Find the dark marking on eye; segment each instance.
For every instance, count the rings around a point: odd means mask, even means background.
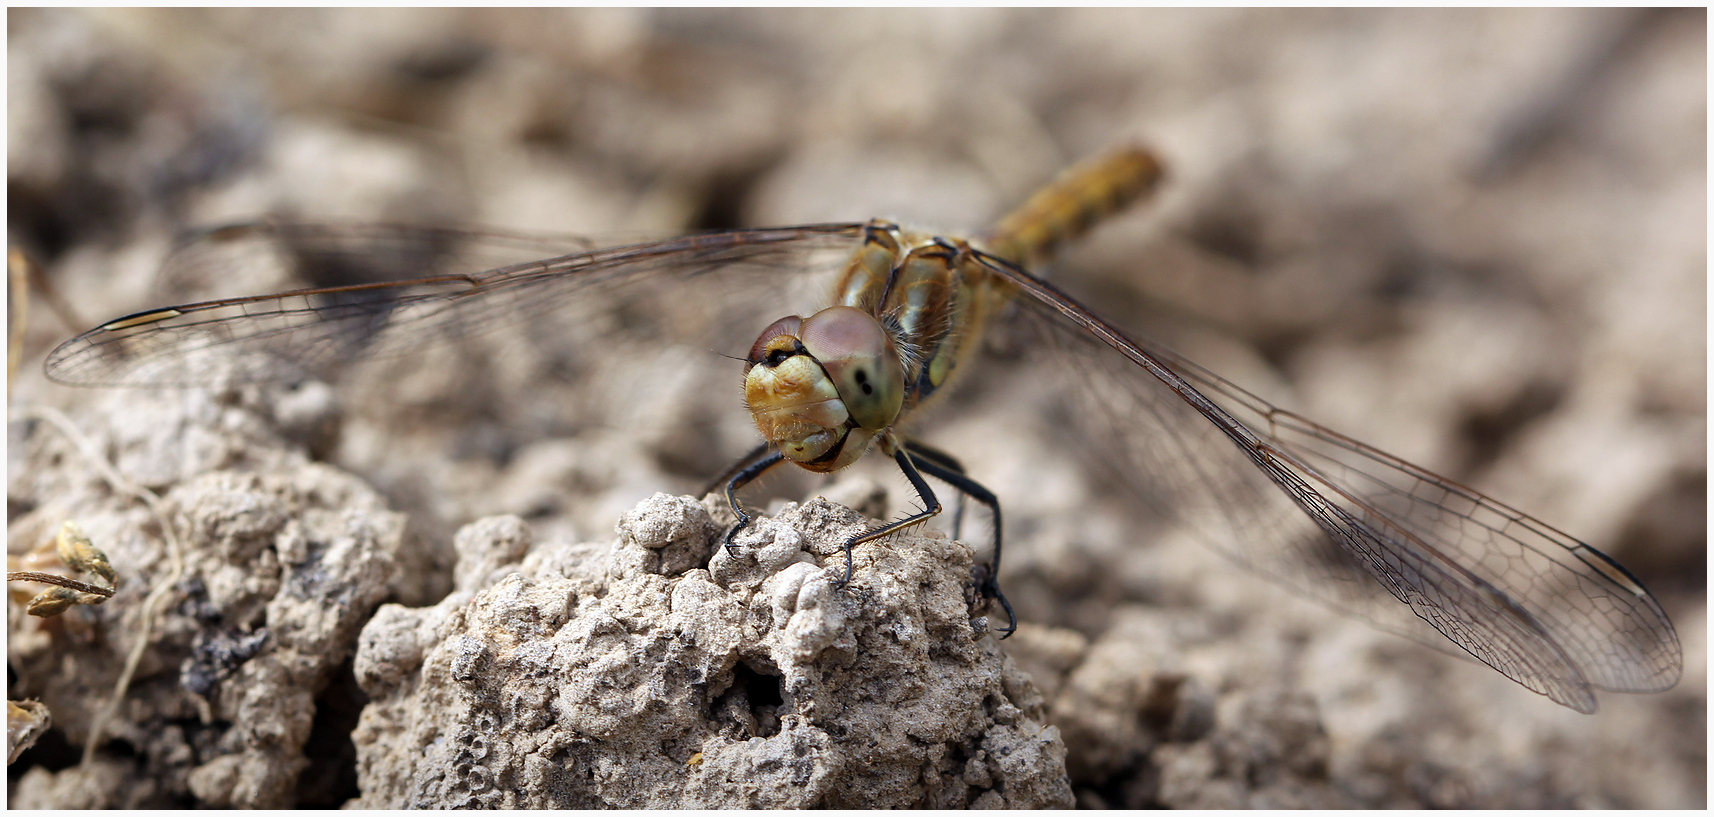
[[[855,371],[854,377],[857,383],[861,387],[862,391],[865,395],[870,395],[874,393],[873,385],[869,382],[869,378],[866,370],[860,369]]]

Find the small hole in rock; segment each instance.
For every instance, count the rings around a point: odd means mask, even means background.
[[[725,713],[725,719],[738,722],[742,731],[756,737],[768,737],[778,733],[780,711],[784,708],[783,681],[780,676],[762,673],[745,664],[739,664],[734,670],[733,682],[715,703],[715,711]]]

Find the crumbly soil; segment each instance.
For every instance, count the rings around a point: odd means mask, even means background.
[[[122,577],[115,598],[44,621],[8,607],[9,698],[45,703],[53,724],[9,769],[13,807],[567,806],[1706,807],[1706,38],[1704,11],[1198,11],[1122,10],[780,11],[10,10],[8,53],[9,244],[39,262],[45,282],[11,298],[25,308],[8,423],[8,558],[26,568],[65,519],[78,520]],[[1656,696],[1602,695],[1597,715],[1570,712],[1481,667],[1369,629],[1235,569],[1119,491],[1068,394],[1079,373],[1046,371],[1002,322],[962,387],[911,432],[959,458],[1006,510],[1003,585],[1022,623],[1008,641],[969,585],[986,534],[974,509],[955,540],[948,524],[858,547],[853,584],[837,588],[842,538],[917,501],[883,461],[829,479],[783,474],[746,495],[764,514],[734,552],[718,548],[729,511],[697,494],[752,442],[729,346],[647,343],[649,291],[594,323],[529,329],[492,348],[437,348],[320,380],[200,390],[72,389],[47,382],[39,365],[52,346],[95,323],[152,306],[306,285],[231,266],[153,274],[178,230],[267,214],[334,221],[461,222],[623,241],[710,229],[884,217],[968,236],[1075,159],[1127,141],[1151,145],[1170,170],[1157,198],[1070,247],[1051,274],[1102,313],[1290,408],[1524,509],[1617,557],[1661,598],[1685,646],[1684,680]],[[552,365],[555,345],[611,337],[598,369]],[[104,481],[92,455],[160,498],[153,508]],[[135,656],[124,701],[111,696]],[[66,412],[75,434],[42,417]]]

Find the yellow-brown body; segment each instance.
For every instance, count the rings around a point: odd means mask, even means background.
[[[806,319],[787,318],[769,327],[753,347],[746,375],[746,400],[761,432],[786,458],[811,471],[829,472],[854,462],[877,440],[890,451],[889,431],[904,417],[930,403],[971,359],[990,316],[1012,293],[977,261],[966,241],[903,231],[897,225],[877,220],[863,227],[863,239],[836,284],[830,301],[837,306]],[[1132,147],[1074,166],[1004,219],[980,244],[994,256],[1019,265],[1037,264],[1062,243],[1152,189],[1162,175],[1159,165],[1150,153]],[[865,334],[862,352],[822,343],[823,352],[798,343],[781,325],[799,326],[819,319],[837,309],[866,313],[892,342],[877,345]],[[888,379],[875,385],[882,399],[856,391],[868,384],[836,383],[830,358],[849,361],[865,354],[892,354],[896,359],[868,365]],[[892,408],[853,412],[834,404],[842,402]],[[852,318],[840,314],[841,325]]]

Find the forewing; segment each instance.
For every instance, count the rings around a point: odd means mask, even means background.
[[[1682,659],[1677,636],[1657,602],[1626,572],[1598,551],[1483,495],[1278,409],[1159,346],[1133,341],[1048,284],[995,259],[983,260],[1022,293],[1024,306],[1046,320],[1046,340],[1069,355],[1081,391],[1080,416],[1091,425],[1095,447],[1115,459],[1124,482],[1225,555],[1302,593],[1429,644],[1442,637],[1520,683],[1578,711],[1594,711],[1592,688],[1638,692],[1665,689],[1677,681]]]
[[[530,322],[557,311],[563,323],[635,303],[635,311],[672,314],[661,326],[704,341],[717,321],[740,336],[770,322],[754,323],[781,299],[758,296],[797,287],[834,262],[857,234],[853,225],[828,225],[729,232],[566,254],[487,269],[477,261],[568,248],[568,243],[501,233],[384,225],[343,226],[265,222],[206,231],[177,249],[164,264],[162,276],[176,286],[202,286],[228,279],[321,284],[271,295],[221,298],[143,312],[112,321],[64,343],[46,359],[48,377],[67,384],[114,386],[192,386],[282,380],[333,374],[355,362],[411,354]]]

